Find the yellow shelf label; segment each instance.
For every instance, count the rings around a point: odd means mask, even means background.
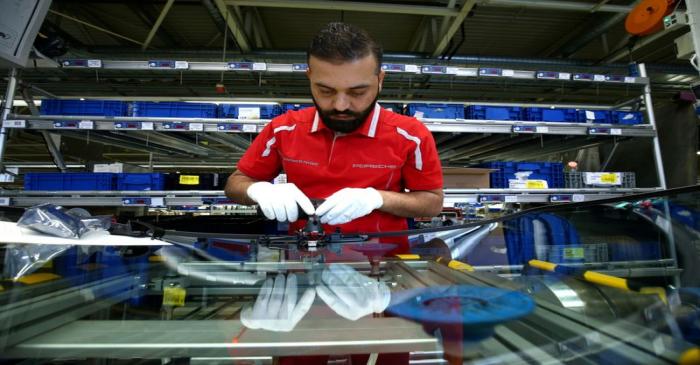
[[[583,259],[584,257],[584,249],[581,247],[577,247],[575,248],[564,248],[563,253],[564,258],[567,259]]]
[[[546,189],[547,187],[546,181],[531,180],[527,180],[529,181],[526,181],[526,188],[529,189]]]
[[[184,288],[174,287],[168,287],[164,289],[163,296],[163,306],[184,306],[185,303],[186,291]]]
[[[179,183],[182,185],[197,185],[200,183],[199,176],[197,175],[181,175],[179,179]]]
[[[600,176],[600,180],[602,183],[615,184],[619,184],[618,174],[612,173],[605,173],[607,174],[603,174]]]

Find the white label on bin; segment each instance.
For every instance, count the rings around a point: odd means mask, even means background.
[[[94,59],[90,60],[87,60],[87,67],[90,68],[101,68],[102,66],[102,61],[98,59]]]
[[[260,119],[260,108],[256,107],[242,107],[238,108],[238,119]]]
[[[141,130],[152,130],[154,129],[154,125],[153,122],[142,122],[141,125]]]
[[[89,120],[83,120],[79,122],[79,129],[93,129],[94,127],[94,122]]]
[[[585,195],[581,194],[573,194],[572,197],[572,201],[575,202],[584,202],[585,200]]]
[[[634,83],[636,82],[636,78],[634,77],[625,77],[624,80],[625,83]]]
[[[559,78],[561,80],[569,80],[571,78],[571,74],[569,73],[559,73],[558,79]]]
[[[8,197],[0,197],[0,206],[9,206],[10,204],[10,198]]]
[[[202,123],[189,123],[189,130],[192,131],[203,131],[204,129],[204,124]]]
[[[418,73],[420,72],[420,68],[416,65],[412,65],[406,64],[405,67],[405,71],[408,72]]]
[[[513,203],[518,202],[518,196],[514,195],[508,195],[504,197],[504,201],[508,203]]]
[[[175,61],[175,69],[189,69],[189,63],[186,61]]]
[[[459,76],[469,76],[473,77],[477,76],[477,70],[472,68],[457,68],[457,72],[456,75]]]
[[[621,185],[622,179],[622,173],[604,173],[588,172],[584,172],[583,176],[585,184],[590,185]]]
[[[420,119],[424,117],[424,112],[420,111],[416,111],[413,116],[414,117],[418,119]]]
[[[547,133],[549,132],[549,128],[546,126],[537,126],[536,128],[536,132],[539,133]]]
[[[165,206],[164,199],[163,197],[153,197],[152,199],[151,197],[150,206],[153,207],[161,207]]]
[[[611,128],[610,131],[610,135],[622,135],[622,129],[616,128]]]
[[[586,120],[595,120],[595,113],[592,111],[586,110],[585,113]]]
[[[503,69],[501,73],[503,77],[513,77],[515,74],[514,70],[508,69]]]
[[[598,82],[602,81],[606,81],[606,79],[604,75],[595,74],[593,78],[593,80]]]
[[[457,75],[459,72],[458,68],[456,67],[446,67],[446,74],[448,74]]]
[[[2,125],[6,128],[26,128],[26,121],[24,120],[5,120],[6,121]]]
[[[258,63],[253,63],[252,68],[253,70],[258,71],[263,71],[267,70],[267,66],[266,63],[256,62]]]
[[[244,124],[242,127],[242,131],[244,132],[251,133],[255,133],[257,130],[257,126],[253,124]]]

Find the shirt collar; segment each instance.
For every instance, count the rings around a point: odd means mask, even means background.
[[[380,104],[376,103],[373,111],[367,118],[363,124],[355,131],[351,133],[359,133],[365,136],[373,138],[375,137],[379,118],[381,110]],[[321,120],[318,111],[316,111],[312,125],[309,133],[314,133],[325,129],[329,129]]]

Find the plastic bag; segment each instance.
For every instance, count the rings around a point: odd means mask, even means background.
[[[109,216],[100,216],[92,217],[86,210],[79,208],[74,208],[66,211],[62,207],[51,204],[43,204],[27,209],[17,223],[18,226],[28,228],[49,235],[65,238],[79,238],[86,232],[93,230],[106,230],[110,228],[111,220]]]
[[[49,261],[62,254],[74,246],[70,245],[37,245],[22,244],[18,245],[6,245],[3,269],[3,278],[7,278],[16,280],[25,275],[30,274],[42,267]]]

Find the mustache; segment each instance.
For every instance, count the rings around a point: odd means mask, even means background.
[[[333,110],[329,113],[329,116],[346,116],[357,117],[362,113],[355,112],[348,110],[341,111]]]

